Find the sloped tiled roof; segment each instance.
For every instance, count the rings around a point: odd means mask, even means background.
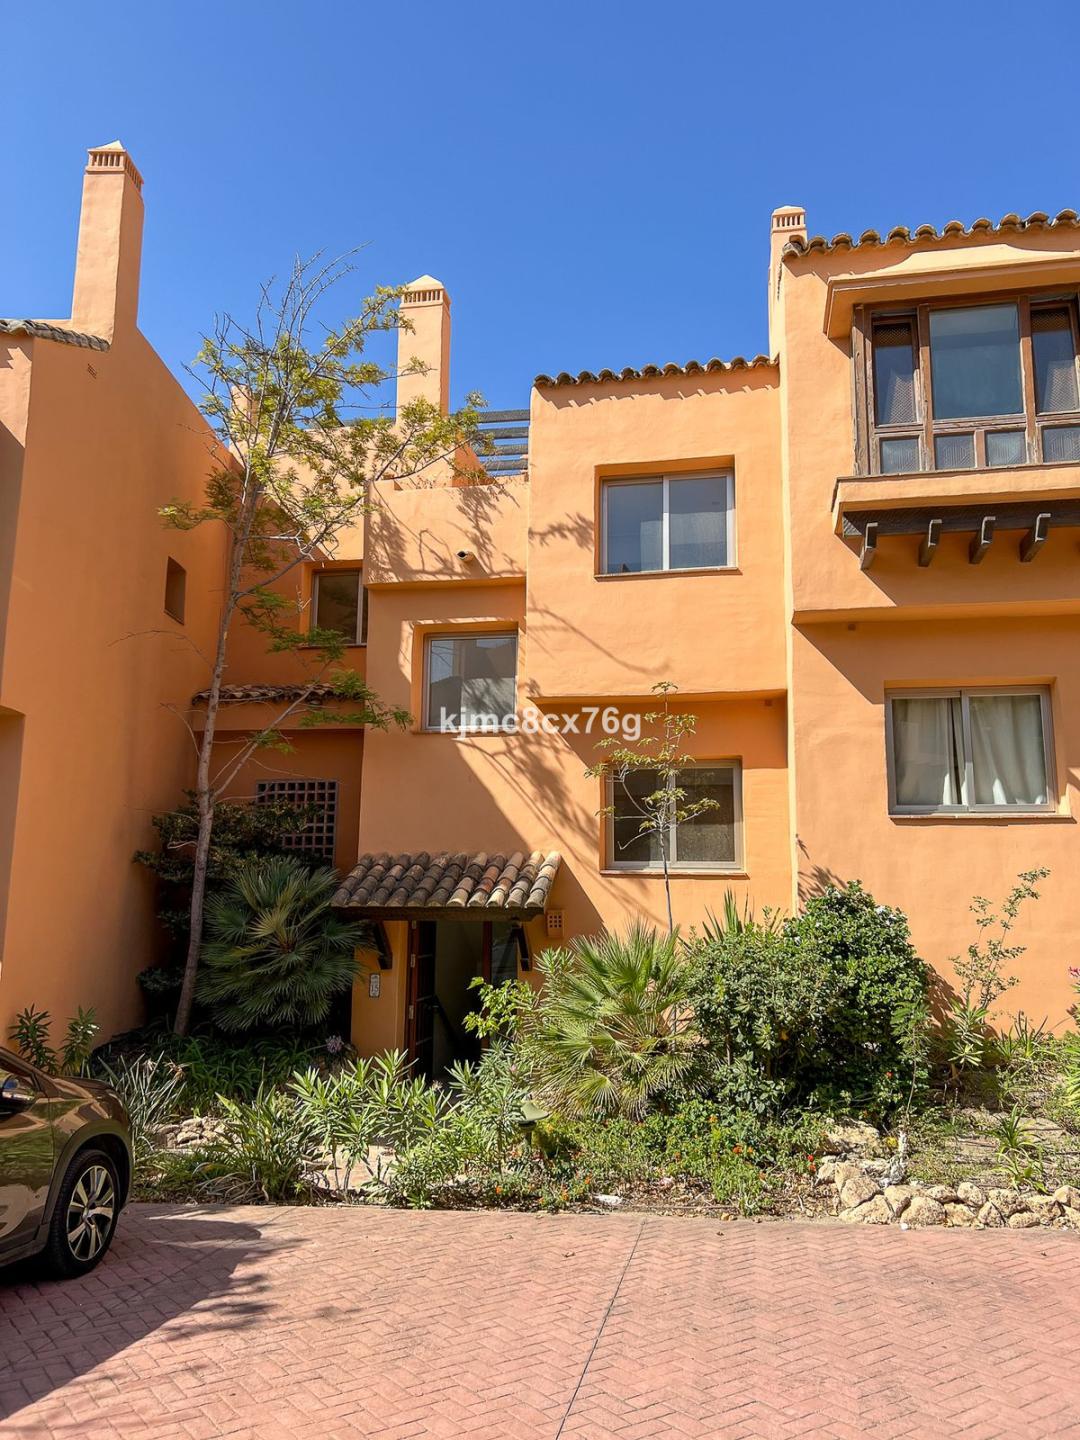
[[[636,380],[707,373],[721,373],[774,366],[777,362],[761,353],[749,359],[739,356],[727,361],[714,358],[704,362],[692,360],[683,364],[647,365],[640,368],[626,367],[619,371],[604,369],[598,372],[582,371],[575,375],[568,372],[561,372],[555,377],[544,374],[536,375],[533,384],[539,388]]]
[[[413,916],[434,912],[483,919],[509,915],[520,918],[543,913],[560,861],[560,854],[536,851],[531,853],[443,853],[363,854],[332,898],[333,906],[385,918]]]
[[[297,684],[263,684],[223,685],[220,692],[220,704],[227,704],[271,702],[287,702],[304,698],[313,705],[329,699],[342,698],[332,683],[320,683],[312,686]],[[206,704],[209,698],[209,690],[204,689],[192,696],[192,703],[197,705]]]
[[[914,246],[924,242],[943,241],[963,237],[997,235],[1052,229],[1074,229],[1080,226],[1080,217],[1075,210],[1064,209],[1053,218],[1043,212],[1034,212],[1025,219],[1014,213],[1002,217],[996,224],[983,216],[967,226],[957,219],[946,223],[939,232],[933,225],[924,224],[911,231],[906,226],[896,226],[883,235],[872,229],[864,231],[858,238],[846,233],[836,234],[831,239],[817,235],[806,240],[794,236],[784,247],[782,255],[796,257],[809,254],[897,245]]]
[[[47,339],[61,343],[102,351],[110,349],[109,342],[101,338],[70,330],[42,321],[14,318],[0,319],[0,333],[13,334],[24,334],[34,338]]]

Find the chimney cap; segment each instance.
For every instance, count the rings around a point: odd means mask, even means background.
[[[143,185],[143,178],[134,163],[130,154],[120,140],[115,140],[104,145],[89,148],[86,173],[107,172],[111,171],[126,174],[133,182],[140,193]]]
[[[773,230],[792,230],[805,227],[806,219],[805,207],[799,205],[787,205],[774,208],[771,214]]]

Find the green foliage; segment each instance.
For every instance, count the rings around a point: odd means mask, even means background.
[[[747,1110],[762,1117],[792,1106],[855,1107],[882,1114],[908,1101],[924,1082],[928,974],[912,948],[903,914],[879,905],[855,882],[843,888],[832,887],[808,902],[803,913],[776,926],[751,922],[716,929],[689,942],[693,968],[692,1009],[704,1043],[695,1063],[695,1084],[729,1112]]]
[[[318,1135],[314,1120],[304,1112],[294,1096],[280,1090],[260,1087],[253,1099],[243,1103],[221,1097],[221,1109],[224,1128],[220,1139],[204,1152],[201,1168],[203,1183],[234,1203],[262,1200],[271,1203],[291,1203],[308,1188],[319,1157]]]
[[[9,1034],[21,1056],[44,1071],[67,1076],[78,1076],[86,1074],[94,1042],[99,1030],[93,1007],[85,1010],[80,1006],[75,1016],[69,1019],[59,1052],[53,1049],[51,1043],[51,1017],[48,1011],[39,1010],[30,1005],[17,1015]]]
[[[310,1027],[325,1020],[334,996],[350,989],[358,968],[354,952],[368,934],[364,926],[341,920],[329,907],[338,882],[334,870],[311,870],[291,857],[245,863],[218,894],[212,896],[207,905],[207,933],[197,994],[220,1028],[231,1033],[271,1027]]]
[[[657,1096],[674,1085],[689,1069],[693,1037],[688,1021],[689,968],[678,936],[664,936],[636,922],[622,936],[610,934],[575,938],[568,948],[546,951],[537,964],[544,984],[538,993],[528,989],[517,1022],[523,1064],[532,1076],[538,1100],[570,1115],[617,1115],[640,1118]]]
[[[152,1151],[154,1132],[171,1119],[183,1095],[185,1080],[183,1069],[165,1056],[127,1056],[121,1055],[112,1063],[102,1060],[96,1066],[98,1075],[118,1093],[129,1114],[133,1154],[137,1163]]]
[[[209,890],[217,890],[251,861],[290,854],[288,839],[303,832],[318,817],[314,807],[295,806],[275,801],[252,803],[218,802],[208,859],[207,880]],[[158,850],[137,852],[134,858],[159,877],[161,901],[158,917],[173,937],[186,938],[189,921],[188,911],[199,822],[195,793],[188,791],[183,805],[151,819],[160,841]],[[180,987],[176,972],[166,967],[155,967],[140,974],[140,983],[148,993],[161,992],[168,995]]]
[[[161,1059],[166,1063],[182,1070],[184,1107],[193,1114],[214,1114],[220,1109],[219,1096],[241,1102],[250,1102],[261,1088],[285,1088],[295,1071],[309,1069],[319,1058],[330,1060],[326,1044],[301,1035],[290,1034],[235,1040],[212,1034],[181,1037],[154,1029],[136,1049],[111,1047],[102,1054],[101,1061],[115,1067],[123,1062],[142,1058]]]
[[[994,1128],[994,1134],[997,1141],[997,1156],[998,1166],[1010,1185],[1018,1186],[1030,1184],[1041,1185],[1043,1177],[1043,1149],[1030,1137],[1029,1120],[1019,1105],[1014,1105],[1010,1111],[1000,1116]]]

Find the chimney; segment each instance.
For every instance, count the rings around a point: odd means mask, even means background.
[[[84,180],[78,240],[71,322],[74,329],[112,341],[116,332],[136,328],[143,221],[142,178],[122,144],[116,141],[89,151]]]
[[[412,328],[398,330],[398,347],[397,412],[412,401],[422,398],[437,406],[442,414],[449,413],[450,309],[450,298],[441,283],[429,275],[425,275],[407,285],[400,307],[401,316],[409,321]],[[419,359],[427,369],[427,373],[401,374],[413,358]]]
[[[769,342],[770,357],[779,353],[780,329],[776,314],[779,303],[782,268],[781,255],[784,247],[792,238],[807,239],[805,210],[801,206],[791,205],[775,208],[771,217],[768,304]]]

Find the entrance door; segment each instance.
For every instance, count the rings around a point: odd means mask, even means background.
[[[413,1073],[428,1078],[432,1078],[435,1009],[437,1001],[435,984],[437,931],[435,921],[416,921],[410,925],[408,992],[406,1019],[406,1051],[413,1064]]]

